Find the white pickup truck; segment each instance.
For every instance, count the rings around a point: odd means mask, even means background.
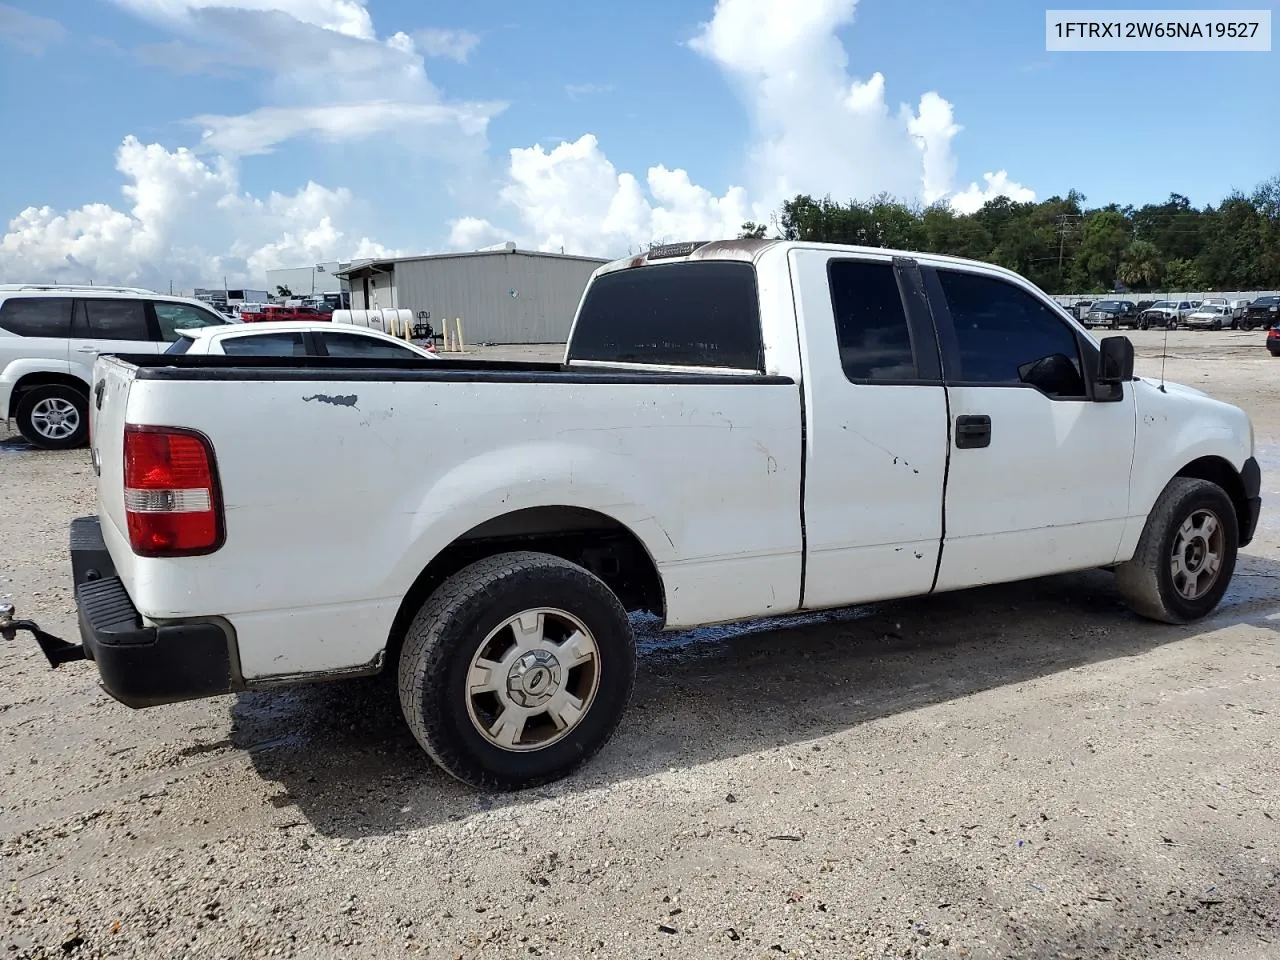
[[[523,788],[562,776],[604,745],[623,715],[634,683],[635,647],[628,611],[651,610],[671,629],[920,595],[1090,568],[1114,568],[1120,591],[1140,615],[1177,624],[1207,616],[1219,602],[1258,521],[1260,478],[1247,414],[1193,389],[1133,377],[1133,347],[1124,336],[1097,341],[1036,287],[1000,267],[938,256],[806,243],[749,240],[673,245],[600,267],[583,295],[563,363],[174,356],[102,357],[92,390],[92,461],[99,475],[99,516],[74,521],[70,546],[83,647],[38,634],[51,662],[91,657],[109,694],[138,708],[271,685],[393,671],[404,715],[422,747],[449,773],[480,788]]]

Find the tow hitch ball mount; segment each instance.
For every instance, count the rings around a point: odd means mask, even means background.
[[[42,630],[34,621],[15,618],[15,606],[10,603],[0,603],[0,636],[9,641],[15,640],[18,633],[23,631],[31,633],[52,667],[57,668],[60,664],[86,659],[86,654],[83,646],[67,642]]]

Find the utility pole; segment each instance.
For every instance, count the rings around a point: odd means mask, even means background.
[[[1064,258],[1065,252],[1065,241],[1068,225],[1080,219],[1080,215],[1070,214],[1060,214],[1058,218],[1058,229],[1060,237],[1059,262],[1059,285],[1061,288],[1063,281]]]

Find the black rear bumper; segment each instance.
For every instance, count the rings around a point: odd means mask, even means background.
[[[233,665],[233,636],[229,625],[215,620],[184,622],[147,627],[121,582],[104,543],[99,520],[95,516],[75,519],[70,527],[70,549],[80,632],[86,655],[98,668],[103,688],[115,699],[134,709],[225,694],[240,688]]]

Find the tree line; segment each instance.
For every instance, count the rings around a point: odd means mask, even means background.
[[[1038,202],[1021,203],[999,196],[972,214],[958,214],[944,202],[925,207],[903,203],[884,193],[867,201],[838,202],[800,194],[783,205],[770,224],[744,223],[740,237],[762,237],[773,234],[786,239],[850,244],[953,255],[998,264],[1018,272],[1048,292],[1059,294],[1105,293],[1124,288],[1135,292],[1280,289],[1280,176],[1274,176],[1249,194],[1234,192],[1220,203],[1196,209],[1184,195],[1173,194],[1161,205],[1085,207],[1086,197],[1077,191]]]

